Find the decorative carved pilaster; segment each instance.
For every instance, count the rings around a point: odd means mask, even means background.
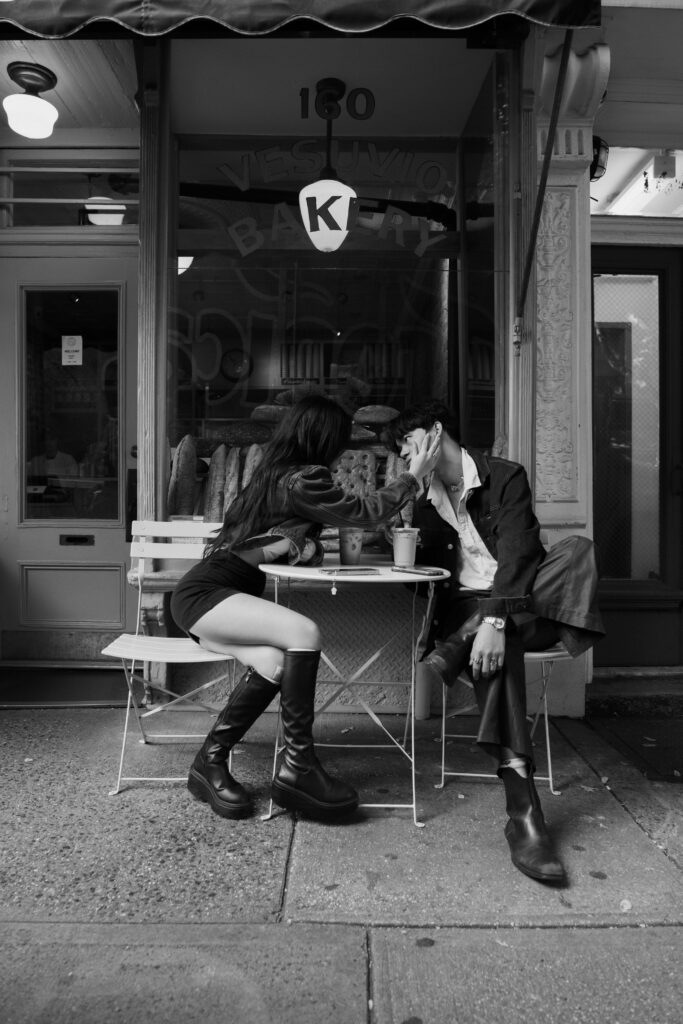
[[[577,500],[576,429],[576,404],[574,391],[575,345],[575,277],[572,264],[573,239],[571,208],[573,197],[565,190],[552,190],[546,194],[538,237],[536,268],[537,278],[538,308],[536,373],[536,502]]]
[[[545,525],[567,526],[576,529],[590,529],[591,435],[590,209],[588,168],[592,159],[592,123],[605,90],[609,69],[609,49],[601,43],[580,54],[570,53],[536,247],[536,289],[537,296],[535,390],[535,496],[539,515]],[[539,169],[548,143],[549,113],[552,107],[560,61],[559,49],[545,56],[538,90],[537,131],[537,155]]]

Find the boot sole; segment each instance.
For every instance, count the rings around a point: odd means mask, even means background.
[[[550,885],[563,886],[567,885],[567,875],[564,871],[560,874],[548,874],[537,871],[527,865],[515,857],[513,845],[506,831],[504,830],[505,837],[509,847],[513,865],[522,873],[536,881],[542,882]]]
[[[351,814],[357,809],[359,801],[357,797],[346,803],[329,804],[318,801],[311,797],[304,794],[299,790],[287,788],[280,783],[274,782],[271,787],[271,795],[274,803],[285,810],[296,811],[306,816],[326,820],[347,816]]]
[[[558,875],[548,875],[537,872],[511,857],[513,865],[522,873],[534,880],[545,883],[550,885],[563,886],[567,884],[567,878],[566,874]]]
[[[188,777],[187,787],[193,799],[199,802],[208,803],[215,814],[228,819],[240,819],[250,816],[253,812],[253,804],[249,802],[244,804],[227,804],[217,799],[215,792],[201,776],[191,770]]]

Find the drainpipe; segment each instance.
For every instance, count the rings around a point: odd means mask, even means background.
[[[513,351],[516,356],[520,355],[523,331],[523,316],[533,264],[546,187],[554,145],[556,132],[573,35],[573,31],[569,29],[565,34],[547,137],[542,168],[531,227],[526,259],[519,293],[515,310],[513,329]]]

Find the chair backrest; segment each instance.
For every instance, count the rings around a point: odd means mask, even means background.
[[[131,530],[132,538],[130,552],[131,559],[194,560],[201,558],[205,545],[220,529],[223,524],[215,522],[208,522],[198,520],[166,521],[134,521]]]
[[[220,530],[222,523],[185,519],[170,521],[134,521],[131,528],[132,541],[130,547],[131,566],[128,580],[138,587],[138,608],[136,632],[140,631],[143,586],[145,578],[156,572],[184,572],[201,559],[207,542]]]

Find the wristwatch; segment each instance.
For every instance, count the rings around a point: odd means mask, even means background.
[[[493,626],[497,630],[502,632],[505,628],[506,622],[505,618],[501,617],[489,616],[484,616],[482,621]]]

